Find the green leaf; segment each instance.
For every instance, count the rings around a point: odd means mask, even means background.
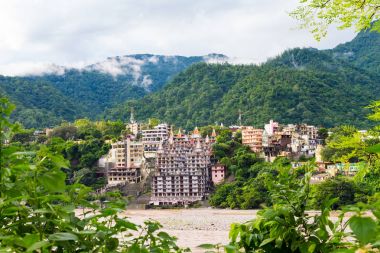
[[[127,252],[130,253],[140,253],[141,251],[140,247],[135,243],[131,245],[132,246],[128,248]]]
[[[366,148],[366,151],[370,153],[380,153],[380,143],[377,144],[370,147]]]
[[[63,158],[64,157],[58,156],[51,156],[50,158],[53,163],[59,168],[69,168],[69,164],[68,161]]]
[[[32,252],[38,249],[46,247],[50,245],[51,244],[47,241],[41,241],[37,242],[33,244],[28,248],[27,248],[26,252]]]
[[[75,234],[62,232],[60,233],[56,233],[49,236],[49,240],[54,241],[68,241],[72,240],[74,241],[78,240],[78,238]]]
[[[66,175],[63,171],[52,170],[45,173],[37,179],[45,188],[47,190],[51,192],[62,192],[65,190],[66,186],[65,181]]]
[[[275,240],[277,238],[268,238],[264,240],[263,240],[259,247],[261,247]]]
[[[163,239],[168,240],[172,240],[173,239],[168,233],[164,232],[163,233],[162,231],[158,233],[157,236]]]
[[[349,225],[355,235],[360,243],[362,244],[366,244],[372,240],[376,235],[376,223],[373,219],[369,217],[365,217],[354,216],[349,219]]]
[[[128,221],[121,219],[117,218],[116,220],[116,224],[122,227],[133,230],[137,231],[137,225]]]
[[[232,253],[236,252],[236,247],[232,245],[226,245],[224,246],[226,253]]]
[[[117,249],[117,248],[119,244],[119,240],[116,238],[111,238],[107,241],[106,246],[107,250],[111,252]]]
[[[198,248],[207,249],[214,249],[215,247],[215,245],[213,244],[202,244],[197,246]]]

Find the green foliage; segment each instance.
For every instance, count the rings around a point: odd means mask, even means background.
[[[76,139],[76,138],[78,134],[78,130],[75,126],[65,123],[58,127],[54,128],[52,133],[51,134],[52,137],[56,137],[60,138],[64,140],[71,140]]]
[[[235,181],[231,183],[222,183],[221,185],[217,186],[215,191],[211,196],[209,202],[213,207],[247,209],[258,208],[262,205],[268,205],[271,203],[271,199],[269,198],[267,186],[265,182],[271,178],[276,172],[272,171],[272,167],[269,163],[265,163],[255,154],[246,147],[241,145],[241,140],[238,134],[232,137],[232,131],[221,129],[217,137],[217,141],[213,146],[213,152],[219,162],[227,166],[227,170],[235,179]]]
[[[309,213],[305,211],[311,198],[311,188],[309,182],[311,174],[307,173],[304,177],[300,178],[288,168],[284,167],[278,170],[279,174],[276,179],[268,182],[270,194],[274,204],[259,211],[255,219],[242,224],[232,224],[229,236],[231,242],[227,245],[216,245],[204,244],[199,246],[211,252],[218,252],[223,249],[227,252],[298,252],[302,253],[325,252],[378,252],[380,236],[380,202],[378,198],[371,205],[361,204],[346,207],[335,222],[330,219],[331,207],[337,202],[336,198],[328,199],[325,194],[325,199],[320,205],[320,213]],[[373,216],[365,215],[368,210],[373,212]],[[349,211],[350,215],[347,221],[344,217]],[[349,225],[350,230],[346,229]]]
[[[314,185],[313,190],[312,200],[309,206],[313,209],[319,209],[327,196],[338,200],[331,206],[334,209],[340,209],[344,206],[354,204],[360,201],[367,202],[368,195],[371,195],[370,190],[367,185],[363,184],[358,184],[351,179],[344,177],[335,177],[337,178],[332,178],[318,184]]]
[[[367,32],[362,32],[352,44],[346,46],[347,50],[355,50],[355,55],[362,55],[355,59],[340,57],[347,51],[338,47],[334,49],[323,51],[311,48],[301,49],[297,48],[288,51],[260,66],[249,65],[207,64],[197,64],[192,66],[172,79],[162,90],[148,95],[141,99],[128,101],[124,104],[107,111],[105,117],[128,119],[130,108],[136,108],[140,119],[155,117],[167,122],[171,122],[187,129],[192,129],[196,126],[213,124],[218,121],[228,125],[237,123],[239,108],[243,113],[242,124],[260,126],[272,119],[285,123],[306,123],[328,127],[349,124],[359,127],[366,127],[371,126],[371,122],[364,116],[370,111],[365,107],[369,101],[379,99],[380,89],[378,85],[380,78],[377,70],[378,62],[374,59],[373,64],[367,65],[362,62],[365,56],[376,59],[375,53],[380,52],[379,42],[380,34],[367,37]],[[372,46],[369,52],[364,45],[368,45]]]
[[[92,120],[102,118],[127,120],[132,107],[136,109],[136,115],[138,119],[158,118],[189,130],[196,126],[213,124],[222,122],[226,124],[237,124],[239,108],[243,113],[243,124],[260,126],[272,118],[283,123],[307,123],[329,127],[345,124],[350,124],[360,127],[366,127],[371,124],[364,116],[368,110],[364,106],[371,100],[379,99],[380,90],[379,85],[379,33],[360,32],[353,41],[339,46],[331,50],[301,49],[290,50],[260,66],[240,66],[224,64],[191,64],[202,61],[202,57],[188,58],[174,57],[173,61],[158,56],[158,64],[142,65],[142,71],[151,77],[153,83],[146,89],[134,84],[134,78],[127,74],[115,77],[93,70],[80,71],[68,70],[62,75],[51,75],[39,77],[0,77],[0,92],[17,104],[18,108],[11,117],[15,120],[20,121],[26,128],[58,125],[64,120],[71,122],[78,118],[87,117]],[[138,59],[146,61],[152,55],[138,55]]]
[[[11,142],[19,142],[22,144],[27,144],[35,140],[33,133],[34,133],[33,129],[19,129],[17,133],[14,133],[12,137]]]
[[[368,31],[364,31],[359,33],[352,41],[339,45],[330,52],[336,57],[346,61],[350,61],[353,65],[359,68],[364,69],[374,74],[380,73],[380,51],[378,48],[380,44],[380,33],[372,32]]]
[[[369,108],[372,110],[372,114],[368,116],[369,118],[370,119],[374,121],[380,121],[380,101],[375,101],[371,103],[368,107]]]
[[[349,126],[341,126],[331,129],[332,133],[326,140],[326,147],[322,150],[322,154],[323,160],[328,161],[341,162],[345,163],[363,161],[371,165],[375,160],[379,159],[379,153],[376,151],[379,144],[379,139],[375,137],[377,137],[379,133],[375,131],[370,131],[366,133],[362,133],[358,131],[355,127]]]
[[[37,127],[50,127],[60,124],[63,120],[71,122],[78,118],[87,117],[93,120],[98,119],[100,114],[107,108],[111,108],[127,100],[140,98],[150,92],[159,90],[164,86],[171,77],[194,63],[200,62],[205,60],[202,56],[190,57],[175,56],[171,57],[148,55],[130,55],[128,60],[135,60],[143,63],[140,67],[141,73],[141,77],[136,77],[128,64],[121,66],[124,72],[116,77],[98,70],[95,64],[82,70],[66,69],[63,74],[55,74],[39,76],[25,77],[4,77],[0,76],[0,93],[8,97],[11,101],[17,105],[17,109],[12,115],[12,120],[21,122],[26,128]],[[116,57],[113,61],[120,61],[120,57]]]
[[[102,208],[98,207],[96,203],[88,201],[88,197],[91,193],[91,189],[77,182],[70,185],[66,185],[66,175],[61,168],[68,168],[69,164],[62,156],[51,152],[47,147],[41,146],[39,150],[24,151],[18,146],[11,144],[4,145],[11,135],[15,127],[9,123],[8,118],[13,108],[5,99],[0,99],[0,119],[1,133],[0,144],[0,248],[0,252],[157,252],[184,252],[175,243],[175,238],[160,230],[161,225],[153,221],[148,221],[142,226],[137,225],[119,216],[119,212],[125,208],[125,202],[115,196],[114,201],[109,202]]]
[[[319,41],[321,38],[326,36],[328,27],[332,24],[339,24],[338,29],[345,29],[354,26],[357,32],[370,28],[376,31],[380,32],[380,18],[379,3],[375,0],[370,1],[362,0],[358,1],[354,0],[300,0],[300,6],[289,15],[303,22],[300,28],[306,28],[314,35],[315,39]]]

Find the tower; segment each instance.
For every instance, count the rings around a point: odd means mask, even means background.
[[[214,140],[216,136],[216,134],[215,127],[214,129],[213,127],[211,136]]]

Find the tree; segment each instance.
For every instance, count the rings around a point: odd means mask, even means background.
[[[20,129],[19,132],[15,133],[12,138],[11,141],[12,142],[19,142],[23,144],[29,143],[30,142],[34,140],[33,131],[34,130],[30,130]]]
[[[66,185],[66,176],[61,168],[68,168],[69,164],[62,156],[52,152],[45,146],[41,145],[38,149],[33,149],[26,152],[17,145],[8,142],[13,133],[15,126],[8,121],[14,106],[9,104],[7,100],[0,98],[0,222],[0,252],[140,252],[184,252],[175,243],[176,239],[165,232],[159,231],[162,227],[159,223],[152,221],[146,221],[142,227],[118,216],[119,211],[125,208],[126,202],[115,194],[111,195],[112,199],[102,207],[89,200],[92,194],[91,189],[77,182],[70,185]]]
[[[367,108],[368,108],[372,110],[372,114],[368,116],[369,119],[375,121],[380,121],[380,101],[375,101],[371,103]]]
[[[321,38],[326,36],[328,27],[332,24],[338,24],[338,29],[345,29],[354,26],[357,32],[371,28],[372,30],[380,32],[380,7],[380,2],[377,0],[300,0],[301,5],[290,14],[293,17],[301,21],[302,21],[301,28],[308,29],[313,34],[315,39],[319,41]]]
[[[60,126],[53,129],[53,131],[51,135],[53,137],[59,137],[65,140],[74,139],[76,138],[77,134],[77,129],[75,126],[66,124],[64,124]]]

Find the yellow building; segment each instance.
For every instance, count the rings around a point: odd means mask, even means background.
[[[247,126],[242,128],[242,144],[248,146],[249,146],[252,151],[257,153],[261,153],[263,149],[262,145],[263,133],[263,129],[257,129],[251,126]]]

